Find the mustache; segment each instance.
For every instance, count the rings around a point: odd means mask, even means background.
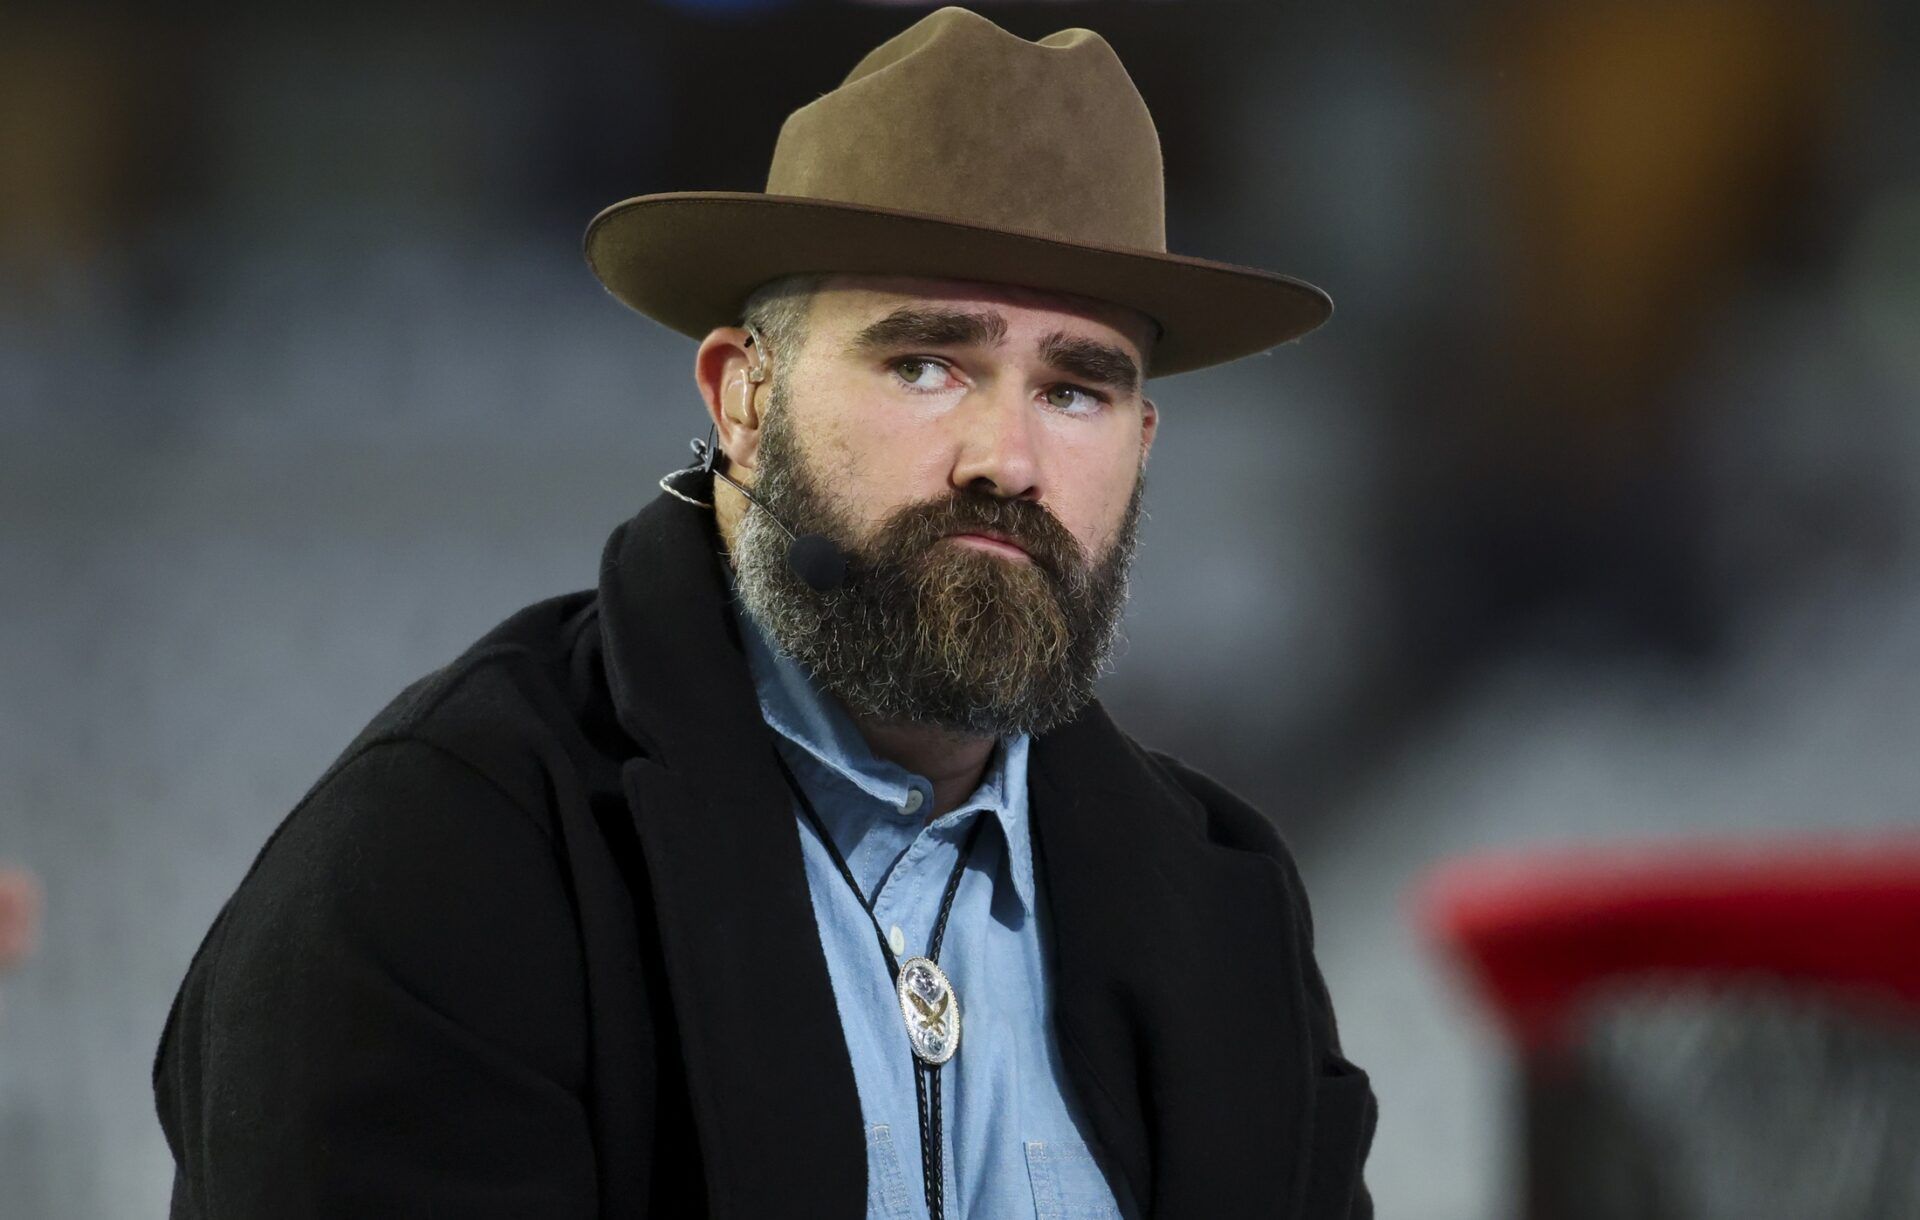
[[[1038,568],[1056,582],[1074,579],[1087,569],[1085,550],[1061,522],[1037,501],[1006,498],[961,488],[942,498],[904,507],[888,517],[873,541],[873,549],[888,558],[902,560],[919,554],[940,540],[953,533],[984,532],[1004,536],[1026,552]]]

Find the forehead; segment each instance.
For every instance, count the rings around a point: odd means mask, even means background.
[[[1062,330],[1125,345],[1143,366],[1158,327],[1150,317],[1131,308],[1075,295],[986,282],[897,276],[830,275],[814,298],[808,329],[849,332],[907,305],[997,313],[1007,321],[1010,336],[1034,337]]]

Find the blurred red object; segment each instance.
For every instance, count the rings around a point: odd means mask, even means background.
[[[1467,972],[1524,1052],[1534,1054],[1562,1047],[1582,1006],[1603,988],[1660,977],[1762,977],[1801,987],[1909,1005],[1920,1020],[1920,832],[1864,839],[1824,837],[1772,841],[1693,841],[1490,854],[1449,861],[1430,874],[1417,893],[1419,922]]]
[[[24,961],[36,948],[42,894],[41,887],[33,874],[17,868],[0,868],[0,974]]]

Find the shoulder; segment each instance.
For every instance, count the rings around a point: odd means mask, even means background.
[[[576,594],[541,601],[514,614],[448,664],[410,683],[365,726],[309,789],[268,840],[243,886],[323,887],[335,904],[358,904],[362,909],[338,914],[405,920],[408,905],[431,906],[456,887],[522,894],[539,876],[557,873],[553,772],[567,764],[558,753],[569,719],[556,675],[565,672],[569,634],[593,608],[589,598]],[[509,884],[502,871],[514,871],[523,879]]]
[[[457,1041],[471,1053],[520,1064],[573,1088],[584,1078],[584,1000],[579,937],[557,848],[515,801],[476,769],[423,740],[389,737],[365,746],[335,768],[282,820],[219,915],[188,968],[156,1051],[153,1078],[163,1117],[179,1125],[182,1113],[224,1088],[256,1098],[310,1096],[279,1065],[301,1058],[326,1067],[439,1056]]]
[[[1164,752],[1150,750],[1145,752],[1165,775],[1199,805],[1203,833],[1212,844],[1232,850],[1252,853],[1268,859],[1278,868],[1297,932],[1311,1001],[1309,1012],[1316,1042],[1341,1071],[1357,1071],[1341,1055],[1337,1023],[1329,994],[1314,951],[1314,923],[1307,888],[1291,848],[1273,821],[1216,779]]]
[[[588,1093],[591,1034],[581,938],[556,850],[508,795],[468,764],[419,739],[388,737],[357,750],[308,795],[280,825],[218,917],[181,982],[155,1052],[151,1078],[159,1121],[180,1168],[177,1189],[256,1215],[270,1196],[309,1201],[300,1214],[349,1214],[383,1200],[457,1189],[461,1174],[494,1174],[524,1190],[538,1178],[559,1193],[578,1188],[580,1099]],[[383,1176],[374,1168],[430,1159],[445,1179]]]
[[[1152,765],[1164,775],[1170,784],[1197,803],[1200,819],[1198,828],[1210,842],[1230,849],[1255,852],[1291,862],[1292,854],[1273,821],[1214,777],[1166,752],[1143,748],[1142,752]]]
[[[544,809],[528,803],[490,774],[426,734],[386,734],[357,748],[333,767],[284,818],[263,846],[221,918],[235,925],[221,931],[227,954],[233,957],[236,940],[259,939],[268,954],[273,943],[336,941],[376,952],[401,973],[457,985],[464,980],[479,985],[489,972],[488,961],[503,962],[532,934],[562,931],[569,922],[561,855]]]
[[[1310,952],[1313,938],[1313,920],[1306,886],[1293,851],[1275,821],[1212,776],[1158,749],[1143,751],[1168,777],[1170,781],[1198,804],[1200,829],[1210,843],[1231,850],[1253,853],[1268,858],[1279,868],[1293,912]]]
[[[392,698],[353,738],[316,782],[309,797],[332,781],[335,774],[375,747],[407,742],[443,756],[442,761],[461,764],[497,787],[502,798],[521,809],[536,810],[545,804],[552,787],[550,773],[570,734],[578,731],[578,706],[587,696],[572,688],[578,681],[574,653],[590,639],[597,641],[598,603],[589,591],[548,598],[518,610],[443,666],[416,679]],[[418,749],[400,753],[424,759],[427,755]]]
[[[576,594],[527,607],[440,669],[412,682],[368,723],[280,820],[231,896],[190,964],[181,1001],[228,1008],[274,995],[278,1008],[350,994],[366,979],[378,976],[437,1011],[454,1013],[490,1035],[508,1041],[573,1008],[580,962],[550,777],[565,717],[549,709],[562,625],[586,606]],[[506,976],[539,985],[502,989]]]
[[[1131,749],[1142,759],[1146,770],[1178,795],[1173,806],[1184,808],[1192,830],[1212,846],[1267,859],[1276,870],[1311,973],[1310,985],[1319,993],[1324,1012],[1326,1042],[1337,1049],[1338,1041],[1317,966],[1313,963],[1314,925],[1310,900],[1295,854],[1274,820],[1212,776],[1166,752],[1141,746],[1122,734]]]
[[[1040,773],[1061,790],[1096,788],[1126,805],[1140,810],[1157,834],[1193,837],[1212,847],[1266,857],[1281,867],[1286,883],[1297,892],[1301,885],[1292,852],[1273,821],[1217,779],[1167,752],[1144,746],[1115,722],[1096,700],[1074,722],[1035,740],[1032,756]]]

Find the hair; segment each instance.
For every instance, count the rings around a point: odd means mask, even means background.
[[[742,308],[742,325],[756,331],[775,354],[796,354],[806,342],[807,324],[814,297],[823,286],[828,276],[824,273],[797,273],[780,277],[762,284],[749,295]]]

